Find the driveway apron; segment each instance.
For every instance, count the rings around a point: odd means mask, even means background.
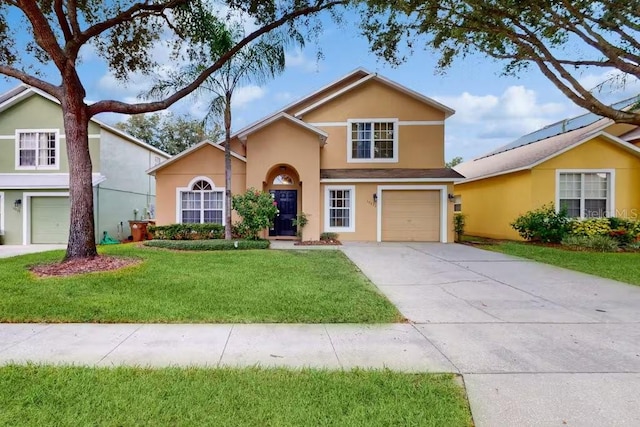
[[[464,378],[475,422],[479,426],[589,426],[640,425],[640,287],[617,282],[463,245],[417,243],[355,244],[344,245],[343,251],[399,309],[404,316],[433,344]]]

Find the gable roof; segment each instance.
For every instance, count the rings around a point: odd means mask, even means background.
[[[155,172],[166,167],[170,165],[189,154],[207,145],[209,145],[224,152],[225,148],[220,145],[209,140],[205,140],[183,151],[167,160],[164,161],[147,170],[146,173],[151,175],[155,175]],[[231,155],[237,159],[246,163],[246,158],[232,151]]]
[[[277,120],[276,116],[280,116],[284,113],[290,117],[303,123],[307,124],[298,118],[297,113],[293,115],[287,113],[287,112],[304,103],[325,91],[346,81],[355,77],[360,77],[356,82],[325,97],[321,101],[327,102],[331,99],[357,87],[370,79],[374,79],[424,102],[445,112],[446,118],[455,113],[455,111],[434,100],[405,87],[386,78],[376,73],[372,73],[361,67],[354,70],[342,77],[301,98],[262,118],[235,132],[230,136],[234,138],[263,123]],[[321,132],[321,129],[314,128]],[[223,140],[217,143],[222,144]]]
[[[489,156],[513,149],[568,132],[589,126],[599,121],[603,120],[603,117],[593,113],[587,113],[581,115],[556,122],[521,137],[516,140],[485,155]],[[619,109],[627,109],[640,102],[640,95],[617,102],[611,105],[612,108]],[[604,124],[603,129],[612,123],[608,122]]]
[[[466,177],[463,183],[528,169],[559,155],[583,143],[600,136],[605,138],[609,142],[616,144],[636,155],[640,153],[640,149],[625,141],[625,135],[619,138],[604,131],[615,123],[612,119],[604,118],[593,113],[588,113],[582,115],[557,122],[519,138],[508,144],[475,159],[457,165],[454,169]],[[640,99],[639,95],[613,104],[613,108],[622,109],[632,108]],[[632,134],[635,130],[627,133]]]
[[[5,110],[34,95],[37,95],[57,104],[60,105],[60,101],[43,91],[25,84],[22,84],[0,95],[0,113]],[[163,156],[167,158],[171,157],[171,155],[121,130],[107,124],[95,118],[89,119],[102,128],[133,143]]]
[[[246,141],[247,136],[258,131],[272,123],[282,119],[287,120],[298,126],[299,126],[319,135],[321,145],[325,145],[328,134],[320,129],[307,123],[284,112],[281,112],[266,118],[261,121],[256,123],[249,127],[243,129],[243,131],[236,134],[241,141]]]
[[[401,92],[419,101],[437,109],[445,113],[445,119],[456,113],[454,110],[432,99],[382,76],[377,73],[371,73],[363,69],[362,71],[367,73],[366,77],[362,78],[355,82],[325,97],[303,109],[295,113],[295,117],[299,117],[344,94],[361,86],[368,81],[376,81]]]
[[[530,169],[544,162],[560,155],[582,144],[598,137],[602,137],[609,142],[617,145],[640,158],[640,149],[629,143],[600,129],[600,121],[584,128],[572,131],[514,149],[463,163],[453,168],[467,178],[461,182],[464,183],[501,175]]]

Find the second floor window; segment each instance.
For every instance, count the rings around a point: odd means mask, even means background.
[[[57,161],[58,157],[58,148],[56,132],[39,132],[19,132],[17,136],[17,166],[24,168],[31,168],[35,169],[42,168],[52,169],[58,167]]]
[[[396,123],[389,121],[357,121],[351,122],[351,127],[349,160],[354,161],[397,161],[397,144]]]

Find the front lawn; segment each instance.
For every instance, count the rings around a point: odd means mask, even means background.
[[[607,253],[597,252],[575,251],[524,243],[512,242],[500,242],[495,244],[488,244],[482,248],[525,258],[594,275],[640,286],[640,253]]]
[[[62,251],[28,255],[0,260],[2,275],[0,282],[0,321],[7,322],[206,323],[280,322],[285,323],[380,323],[401,321],[401,316],[397,310],[357,269],[340,251],[251,251],[181,252],[125,245],[101,247],[101,253],[118,256],[143,258],[143,263],[114,272],[93,273],[63,278],[37,278],[27,270],[30,265],[59,261],[63,255]]]
[[[27,366],[7,366],[0,369],[0,425],[41,426],[85,425],[102,426],[166,425],[171,426],[191,425],[228,426],[392,426],[472,426],[472,420],[464,392],[451,375],[409,374],[387,371],[328,371],[312,370],[292,371],[281,369],[190,369],[169,368],[156,370],[136,368],[99,368]]]

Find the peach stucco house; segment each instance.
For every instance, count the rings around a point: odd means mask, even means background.
[[[272,192],[281,212],[267,235],[274,238],[296,236],[291,220],[303,211],[310,221],[303,231],[303,240],[317,240],[322,232],[337,232],[342,241],[452,241],[453,183],[463,177],[444,166],[444,120],[455,112],[450,108],[375,73],[359,69],[235,133],[232,139],[232,193],[237,194],[251,188]],[[157,187],[156,221],[159,225],[186,222],[222,222],[224,186],[224,145],[205,141],[147,171],[156,177]]]

